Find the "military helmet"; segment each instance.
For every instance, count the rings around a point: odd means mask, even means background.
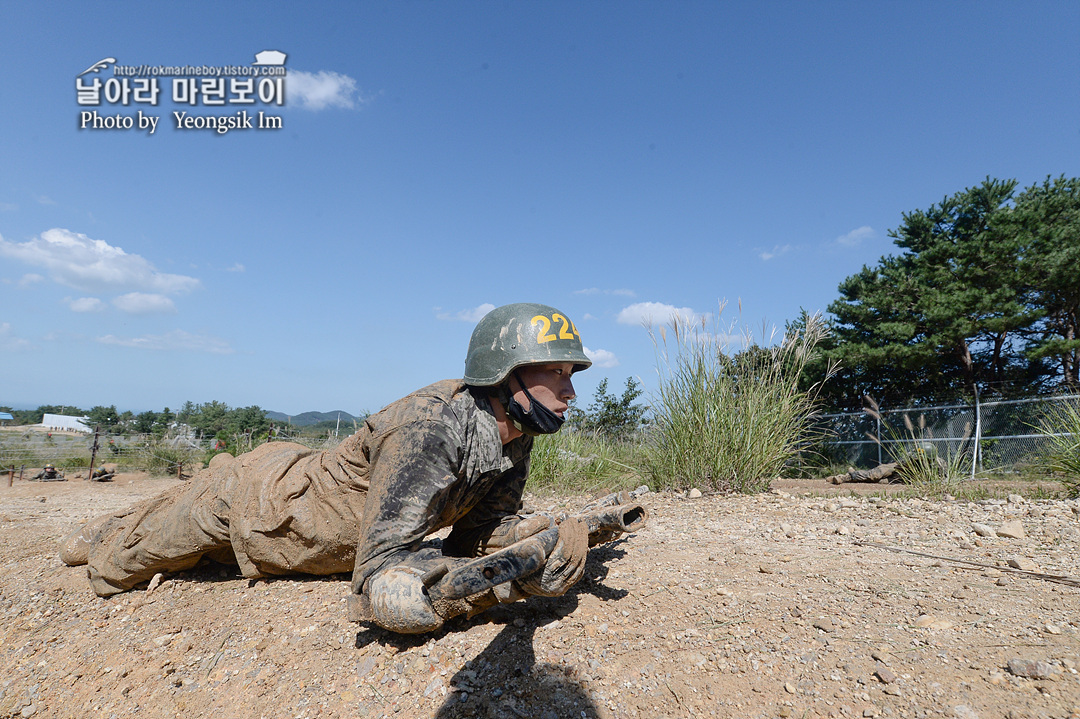
[[[496,308],[483,317],[474,329],[470,340],[465,366],[465,383],[475,386],[495,386],[501,384],[514,369],[522,366],[547,363],[574,363],[574,372],[589,368],[593,362],[585,355],[577,328],[565,314],[550,306],[534,303],[515,303]]]
[[[44,469],[55,469],[54,465],[52,463],[48,463],[44,465]]]

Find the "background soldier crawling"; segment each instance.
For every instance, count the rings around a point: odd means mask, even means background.
[[[54,464],[48,463],[37,473],[30,478],[33,481],[65,481],[63,474],[55,468]]]
[[[564,593],[583,576],[591,529],[595,539],[641,525],[646,512],[635,505],[618,512],[617,522],[599,525],[573,518],[519,515],[534,436],[558,431],[574,393],[571,375],[590,366],[574,323],[552,306],[522,303],[494,309],[480,321],[471,336],[463,380],[443,380],[411,394],[368,418],[363,428],[332,451],[319,452],[291,443],[269,443],[236,458],[222,453],[189,482],[122,512],[99,517],[65,540],[60,559],[71,565],[87,563],[91,587],[101,597],[128,590],[160,572],[190,569],[203,557],[236,564],[246,578],[299,573],[328,574],[352,571],[350,619],[372,621],[395,632],[414,633],[434,630],[448,617],[533,595],[556,596]],[[421,547],[425,536],[450,525],[454,528],[440,549]]]

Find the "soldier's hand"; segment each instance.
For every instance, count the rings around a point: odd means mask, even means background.
[[[522,590],[530,594],[542,596],[559,596],[563,594],[580,579],[584,572],[588,553],[589,539],[587,526],[578,519],[568,518],[559,525],[559,535],[557,543],[542,568],[530,576],[516,580]]]
[[[496,529],[489,538],[482,543],[480,553],[486,555],[519,542],[554,526],[554,519],[546,515],[537,515],[524,518],[513,524],[508,523]]]
[[[375,623],[386,629],[401,633],[422,633],[436,629],[444,623],[444,618],[437,613],[426,593],[422,578],[425,571],[416,567],[397,565],[381,571],[369,580],[366,592],[369,596],[372,618]]]

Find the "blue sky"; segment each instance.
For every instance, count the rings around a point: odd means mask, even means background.
[[[992,176],[1031,184],[1051,175],[1077,176],[1080,153],[1080,4],[1073,2],[760,2],[513,2],[220,3],[100,3],[76,13],[70,3],[5,2],[0,9],[0,212],[0,405],[109,404],[136,411],[213,400],[296,413],[308,410],[373,410],[435,379],[460,376],[471,327],[485,307],[523,300],[555,305],[573,318],[596,364],[576,382],[584,406],[605,375],[616,388],[630,375],[655,386],[655,352],[641,316],[663,322],[672,311],[712,315],[727,300],[723,323],[782,325],[801,309],[825,310],[842,279],[894,249],[887,234],[906,213]],[[263,49],[287,53],[286,104],[250,106],[282,118],[281,130],[180,130],[171,113],[231,116],[249,106],[178,106],[171,101],[171,78],[161,78],[159,104],[77,105],[76,76],[104,57],[123,65],[250,65]],[[157,131],[79,129],[80,112],[94,109],[102,115],[160,115]],[[82,79],[114,77],[112,67]]]

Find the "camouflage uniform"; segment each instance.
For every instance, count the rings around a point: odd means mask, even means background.
[[[82,531],[89,546],[88,561],[91,586],[101,597],[127,590],[161,572],[188,570],[204,557],[237,563],[245,577],[299,573],[326,574],[353,571],[353,593],[362,594],[367,580],[381,569],[409,560],[427,535],[453,524],[442,552],[458,557],[482,554],[490,537],[503,535],[517,523],[533,439],[524,435],[504,445],[485,390],[466,386],[462,380],[444,380],[413,393],[368,418],[363,428],[332,451],[317,452],[293,443],[269,443],[236,458],[221,454],[189,481],[123,512],[100,518]]]

